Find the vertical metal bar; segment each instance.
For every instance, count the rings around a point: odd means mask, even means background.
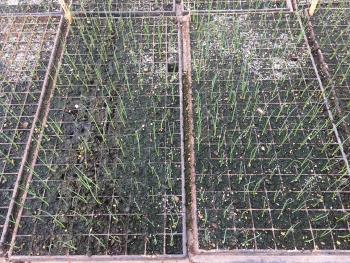
[[[292,0],[286,0],[287,9],[288,7],[292,13],[294,10],[292,2]]]
[[[72,23],[73,17],[69,7],[64,0],[58,0],[62,11],[63,11],[64,15],[70,25]]]
[[[183,254],[187,256],[187,229],[186,224],[187,220],[186,205],[186,187],[185,180],[186,182],[185,173],[185,156],[184,147],[185,149],[184,142],[184,123],[183,88],[183,61],[182,57],[183,51],[182,45],[181,22],[180,20],[182,16],[183,8],[183,0],[179,5],[175,3],[176,0],[174,0],[174,5],[176,14],[178,18],[177,24],[178,42],[178,52],[179,82],[180,114],[180,127],[181,149],[181,183],[182,201],[181,205],[182,213],[182,235],[183,233],[182,242],[182,246]]]
[[[185,156],[187,165],[186,169],[187,197],[188,211],[187,215],[188,229],[188,250],[189,254],[197,254],[199,250],[197,216],[197,199],[195,163],[194,136],[193,112],[192,95],[191,57],[190,36],[190,15],[181,16],[181,23],[182,49],[183,79],[182,78],[183,91],[184,124]]]

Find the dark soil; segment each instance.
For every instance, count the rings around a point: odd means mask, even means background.
[[[173,1],[117,1],[88,0],[72,2],[73,11],[98,11],[100,16],[75,17],[68,36],[53,96],[49,103],[48,120],[44,128],[43,135],[15,241],[13,255],[36,256],[73,255],[158,255],[183,254],[184,212],[183,166],[181,162],[180,75],[177,22],[175,18],[158,16],[159,11],[173,11]],[[281,13],[191,15],[191,35],[195,149],[199,247],[204,250],[262,249],[297,250],[350,250],[349,222],[350,194],[348,172],[323,97],[314,67],[296,15]],[[0,57],[0,185],[0,225],[4,224],[14,184],[33,122],[59,18],[52,18],[46,27],[47,17],[23,17],[19,18],[0,17],[0,49],[4,55]],[[335,85],[336,95],[344,112],[345,126],[349,123],[349,63],[342,58],[348,58],[349,26],[337,23],[350,20],[346,8],[344,13],[318,12],[313,19],[317,36],[329,67],[332,83],[321,73],[328,98],[332,103],[331,85]],[[285,1],[201,1],[184,1],[187,9],[210,10],[285,8]],[[0,13],[58,11],[58,4],[37,0],[10,5],[0,1]],[[157,16],[127,18],[126,13],[131,11],[154,12]],[[125,11],[124,17],[108,16],[105,11]],[[348,141],[348,135],[339,124],[340,139]],[[337,121],[342,118],[332,109]]]
[[[348,177],[326,112],[312,65],[296,17],[289,15],[256,14],[231,16],[217,15],[194,17],[192,25],[192,46],[195,116],[199,234],[200,248],[208,250],[215,249],[281,249],[285,250],[332,249],[349,248],[349,239],[347,221],[348,212],[341,204],[348,205]]]
[[[84,19],[76,20],[69,36],[54,96],[51,102],[48,121],[25,207],[17,237],[15,254],[28,255],[105,255],[182,254],[182,202],[180,144],[180,119],[177,62],[177,34],[173,19],[159,18]]]

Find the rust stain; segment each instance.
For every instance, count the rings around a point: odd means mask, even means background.
[[[184,105],[184,119],[185,141],[185,155],[187,167],[186,168],[187,193],[188,203],[187,209],[188,221],[188,248],[189,256],[196,254],[198,254],[199,247],[198,242],[197,210],[196,187],[195,158],[194,141],[193,107],[192,88],[191,56],[190,35],[190,15],[180,17],[183,51],[183,83]]]

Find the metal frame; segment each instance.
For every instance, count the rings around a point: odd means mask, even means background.
[[[342,153],[342,157],[340,155],[340,158],[342,158],[347,167],[348,169],[348,165],[346,157],[344,154],[342,148],[343,150],[342,144],[340,140],[338,140],[338,145],[339,143]],[[311,65],[311,70],[317,72],[315,68],[315,64]],[[314,77],[314,73],[312,73],[313,75],[312,79],[313,78],[319,82],[319,78]],[[217,249],[213,249],[213,251],[214,253],[219,252],[221,251]],[[315,84],[315,86],[316,92],[319,86]],[[333,127],[335,135],[336,133],[337,135],[337,130]],[[209,66],[206,64],[204,64],[204,68],[206,68]],[[305,53],[311,56],[311,52],[310,52]],[[201,87],[206,84],[200,85],[202,84],[198,84],[199,86],[200,87]],[[209,196],[208,202],[210,202],[211,198]],[[221,78],[221,81],[223,81],[223,77],[219,77]],[[297,22],[297,24],[296,26],[300,29]],[[225,27],[223,27],[223,30],[225,30]],[[212,41],[209,41],[209,43],[212,43]],[[220,214],[218,216],[220,219]],[[254,225],[253,227],[253,232],[254,230]],[[268,28],[267,31],[268,32],[269,32]],[[268,38],[268,34],[267,32],[267,36]],[[229,15],[228,18],[230,18]],[[229,21],[228,24],[230,24]],[[212,39],[212,37],[209,38]],[[214,67],[215,69],[217,68],[215,67]],[[326,104],[328,103],[326,102],[325,102]],[[329,118],[332,119],[332,117]],[[244,226],[243,229],[245,229]],[[249,229],[251,229],[250,226]],[[202,251],[203,253],[205,252],[203,251]],[[210,50],[209,53],[211,52]],[[225,102],[220,102],[223,103]],[[308,58],[310,59],[312,58]],[[312,60],[308,60],[310,61]],[[310,62],[309,64],[311,64]],[[210,81],[209,79],[208,81]],[[210,178],[209,176],[208,178]],[[256,206],[255,208],[257,208]],[[234,171],[233,172],[234,174]],[[288,185],[287,186],[288,188]],[[215,240],[215,237],[214,238]],[[258,250],[259,252],[259,249]]]
[[[16,224],[12,241],[12,245],[9,254],[12,259],[12,250],[14,243],[16,239],[16,234],[18,230],[20,222],[20,218],[23,210],[23,206],[26,198],[32,177],[32,170],[34,169],[35,161],[37,157],[38,152],[39,148],[39,142],[36,151],[35,156],[32,162],[28,181],[22,200],[19,215],[17,218]],[[185,228],[183,228],[182,237],[183,254],[173,254],[175,255],[168,254],[164,256],[160,256],[160,258],[182,258],[186,253],[186,233]],[[125,256],[95,256],[96,260],[113,258],[119,259],[147,258],[152,258],[149,256],[141,256],[127,255]],[[182,139],[184,133],[181,131],[182,121],[182,108],[180,107],[182,103],[180,99],[179,111],[180,129],[180,135]],[[180,173],[181,178],[184,179],[183,170],[184,172],[184,160],[182,154],[181,161],[181,175]],[[182,189],[181,194],[182,192],[182,210],[185,207],[184,190]],[[181,218],[182,218],[182,226],[185,226],[185,219],[186,221],[184,210],[183,210]],[[46,122],[49,106],[46,111],[42,127],[46,126]],[[149,17],[138,17],[135,19],[145,19],[149,18],[152,19],[157,17],[151,16]],[[87,256],[77,256],[77,258],[86,259],[90,258]],[[178,84],[179,94],[181,94],[182,85]],[[181,139],[181,144],[179,148],[183,153],[183,143]],[[182,179],[181,188],[185,187]],[[65,258],[63,257],[56,257],[52,256],[52,258]],[[22,256],[14,256],[14,258],[19,258]],[[49,101],[51,101],[52,95],[51,93],[50,97]],[[180,48],[177,53],[179,56]],[[177,75],[181,76],[180,71]],[[169,19],[169,17],[164,17],[165,19]],[[175,34],[178,36],[179,33]],[[42,131],[41,135],[44,133]],[[179,69],[181,70],[181,66]],[[26,256],[23,257],[26,258]]]

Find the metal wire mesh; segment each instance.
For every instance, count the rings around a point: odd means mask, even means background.
[[[113,0],[109,1],[99,0],[72,0],[69,6],[73,11],[86,12],[113,12],[117,11],[122,12],[146,12],[173,11],[174,7],[173,0],[151,0],[147,1],[135,0]],[[32,13],[55,12],[60,11],[60,6],[58,0],[51,0],[47,1],[39,0],[0,0],[0,13]]]
[[[0,220],[0,227],[2,232],[6,219],[9,215],[8,210],[11,200],[13,201],[15,187],[18,176],[19,170],[22,164],[26,147],[30,140],[30,131],[33,127],[34,117],[38,109],[39,100],[41,95],[45,77],[49,62],[60,17],[34,17],[22,16],[20,17],[0,17],[0,133],[0,176],[1,180],[0,195],[0,205],[1,209]]]
[[[48,120],[40,148],[39,156],[34,168],[33,177],[13,249],[13,255],[154,255],[183,254],[183,236],[184,210],[181,149],[181,127],[178,61],[178,40],[176,22],[172,17],[140,18],[91,18],[77,18],[70,30],[54,96],[51,102]]]
[[[286,8],[286,1],[272,0],[184,0],[184,5],[186,9],[195,10],[199,10],[208,12],[220,10],[237,10],[260,9],[267,9]]]
[[[140,0],[113,0],[109,1],[99,0],[84,0],[80,1],[76,0],[72,0],[72,10],[77,11],[118,11],[133,12],[137,11],[142,12],[167,11],[173,11],[174,6],[173,4],[174,0],[150,0],[146,1]]]
[[[340,107],[343,112],[342,117],[346,119],[342,123],[347,126],[350,131],[350,53],[349,49],[350,37],[350,26],[349,22],[350,16],[349,4],[346,8],[340,8],[337,4],[335,9],[333,4],[327,6],[323,6],[311,19],[316,37],[316,39],[324,56],[330,75],[330,79],[327,80],[327,89],[334,88],[336,96],[338,97]],[[350,134],[346,134],[344,130],[342,135],[345,141],[350,145]]]
[[[192,20],[192,50],[195,114],[195,136],[199,238],[200,248],[206,250],[256,249],[291,250],[324,249],[328,250],[349,249],[349,225],[350,205],[349,172],[332,128],[331,121],[327,113],[318,80],[298,19],[292,14],[264,14],[255,14],[194,16]]]
[[[346,8],[349,6],[350,2],[349,0],[324,0],[320,2],[319,3],[318,8],[322,9],[328,6],[329,7],[336,5]],[[300,7],[300,9],[306,8],[310,5],[312,1],[308,0],[299,0],[301,1],[297,1],[297,3]]]
[[[40,13],[47,12],[57,12],[60,10],[60,6],[58,2],[58,0],[0,0],[0,14],[19,13],[37,13],[42,12]]]
[[[317,39],[329,66],[331,80],[320,80],[305,39],[298,15],[285,12],[287,1],[261,0],[184,0],[185,10],[199,11],[191,19],[191,26],[195,138],[199,241],[201,251],[256,250],[350,250],[350,200],[348,152],[348,135],[342,133],[340,122],[349,126],[350,101],[349,56],[349,0],[325,1],[312,19]],[[185,204],[182,116],[181,63],[177,19],[160,15],[164,11],[175,11],[175,0],[110,0],[73,0],[70,8],[75,11],[53,95],[49,102],[48,120],[43,131],[34,131],[43,135],[34,167],[25,170],[30,182],[23,209],[17,219],[9,256],[15,260],[40,260],[40,256],[73,256],[123,256],[142,255],[173,256],[186,254],[186,243]],[[0,211],[0,229],[10,218],[9,205],[15,202],[15,186],[29,146],[44,82],[60,18],[45,16],[45,12],[59,12],[58,0],[0,0]],[[345,116],[343,120],[333,120],[327,101],[333,101],[333,86]],[[303,9],[310,1],[297,1]],[[33,18],[19,13],[35,13]]]

